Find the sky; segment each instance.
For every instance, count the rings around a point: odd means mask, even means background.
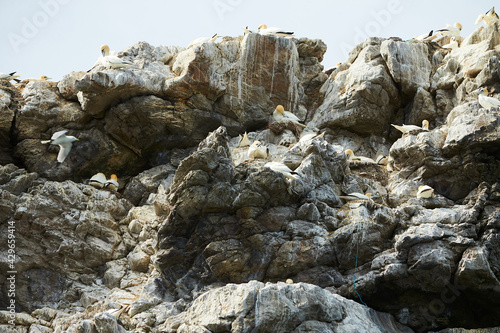
[[[72,71],[89,70],[100,55],[100,46],[107,43],[113,51],[120,51],[140,41],[144,41],[154,46],[167,45],[187,46],[191,40],[217,33],[221,36],[242,36],[245,25],[255,32],[260,24],[279,27],[285,30],[294,31],[296,36],[323,40],[328,48],[322,63],[326,70],[345,60],[350,49],[368,37],[400,37],[406,40],[459,21],[463,26],[462,36],[467,36],[477,28],[474,24],[479,14],[487,11],[495,4],[491,1],[477,0],[432,1],[428,0],[355,0],[347,1],[325,0],[289,0],[285,1],[259,0],[186,0],[180,1],[138,0],[0,0],[0,11],[3,15],[0,25],[0,72],[6,73],[17,71],[22,79],[35,78],[46,75],[57,81]]]

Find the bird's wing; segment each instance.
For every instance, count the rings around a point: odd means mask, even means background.
[[[64,135],[68,132],[67,130],[64,130],[56,132],[52,135],[51,139],[54,140]]]
[[[494,105],[498,107],[499,105],[500,107],[500,101],[497,99],[492,97],[486,96],[483,98],[489,103]]]
[[[476,18],[475,25],[476,25],[480,24],[484,17],[484,14],[480,14],[477,19]]]
[[[60,148],[57,158],[57,161],[61,163],[65,160],[71,149],[72,145],[72,143],[70,142],[65,142],[67,143],[63,143],[59,144]]]

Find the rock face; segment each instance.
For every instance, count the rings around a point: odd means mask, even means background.
[[[500,86],[498,51],[500,40],[497,25],[478,28],[453,51],[442,49],[438,43],[412,43],[396,39],[370,38],[353,49],[346,61],[327,74],[320,63],[327,47],[320,40],[282,38],[251,33],[191,47],[155,46],[140,42],[118,54],[135,65],[113,70],[97,66],[89,72],[70,72],[58,83],[28,79],[17,86],[0,81],[0,220],[2,245],[15,238],[15,249],[1,248],[0,329],[15,332],[260,332],[460,332],[470,329],[495,332],[500,326],[500,156],[499,109],[480,107],[474,90],[487,86],[495,97]],[[279,103],[306,123],[305,133],[324,132],[323,136],[299,138],[293,125],[273,123],[272,113]],[[40,144],[62,129],[78,138],[64,163],[57,163],[58,146]],[[118,175],[118,192],[88,186],[88,178],[99,172]],[[269,151],[267,158],[248,159],[248,147],[239,147],[238,135],[247,132],[251,144],[258,139]],[[364,157],[388,156],[388,166],[346,159],[347,148]],[[431,128],[402,134],[390,124],[419,124],[428,119]],[[342,197],[350,193],[372,193],[371,200],[346,201]],[[294,171],[290,175],[265,166],[267,162],[281,162]],[[9,279],[15,271],[15,306],[10,313]],[[429,198],[416,198],[420,185],[430,185],[436,194]]]

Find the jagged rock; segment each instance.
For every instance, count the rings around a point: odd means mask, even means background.
[[[143,172],[134,177],[127,185],[123,193],[125,198],[135,205],[143,205],[148,199],[150,194],[156,192],[160,183],[164,188],[168,188],[172,180],[175,169],[172,165],[160,165],[158,166]]]
[[[94,320],[95,324],[95,328],[98,333],[125,333],[126,331],[122,326],[118,324],[116,317],[108,313],[104,312],[105,313],[100,313],[99,315],[95,316]]]

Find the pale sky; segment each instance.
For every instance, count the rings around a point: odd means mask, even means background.
[[[261,23],[295,32],[296,38],[305,37],[324,40],[328,48],[323,63],[325,70],[346,59],[348,51],[367,37],[399,37],[406,39],[458,22],[463,25],[462,36],[467,36],[478,27],[474,25],[478,15],[490,9],[495,3],[483,0],[432,1],[428,0],[362,0],[358,1],[310,0],[289,0],[285,1],[259,0],[204,0],[162,1],[144,0],[140,1],[120,0],[0,0],[0,12],[2,16],[0,23],[0,72],[8,73],[16,70],[23,78],[37,78],[43,74],[57,80],[71,71],[88,70],[100,55],[99,49],[101,44],[108,44],[113,51],[120,51],[140,41],[144,41],[154,46],[165,45],[187,46],[193,39],[219,33],[219,36],[242,36],[245,25],[255,32]]]

